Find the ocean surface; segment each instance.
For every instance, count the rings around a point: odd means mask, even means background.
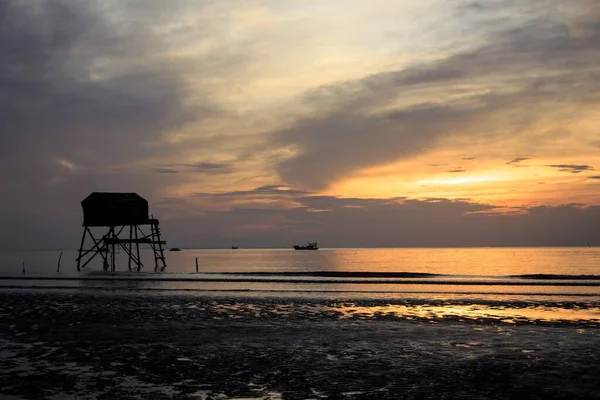
[[[600,302],[600,248],[588,247],[569,248],[461,248],[321,249],[317,251],[295,251],[291,249],[184,250],[179,252],[165,251],[167,270],[155,272],[153,254],[148,250],[141,251],[145,267],[139,272],[129,272],[125,253],[117,254],[116,273],[104,272],[99,257],[80,272],[76,270],[77,251],[64,251],[58,271],[59,251],[0,252],[0,287],[5,288],[29,288],[97,290],[185,292],[191,294],[215,295],[242,292],[248,295],[372,298],[420,298],[438,299],[459,298],[520,301],[539,300]]]

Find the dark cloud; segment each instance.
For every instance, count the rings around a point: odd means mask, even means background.
[[[462,160],[470,160],[468,161],[476,159],[476,157],[463,157]]]
[[[600,175],[595,175],[597,176],[589,176],[586,178],[591,179],[600,179]]]
[[[226,164],[221,163],[201,162],[191,164],[182,164],[182,166],[188,167],[192,169],[193,171],[198,172],[212,174],[225,174],[231,172],[231,168]]]
[[[98,168],[136,158],[152,152],[142,144],[158,140],[165,131],[190,121],[197,109],[191,110],[184,104],[186,89],[177,72],[169,64],[156,60],[150,63],[144,62],[150,51],[160,52],[162,44],[149,30],[125,31],[113,25],[91,2],[56,1],[31,4],[24,2],[2,2],[0,8],[1,41],[0,46],[0,87],[0,119],[3,123],[3,148],[14,157],[3,158],[4,166],[26,174],[32,162],[37,166],[42,179],[54,168],[53,157],[64,157],[75,164]]]
[[[0,2],[0,107],[0,120],[2,124],[2,147],[0,161],[0,178],[25,196],[34,187],[40,188],[55,181],[70,181],[76,173],[88,171],[113,171],[122,175],[133,173],[120,166],[174,151],[168,145],[160,146],[147,145],[161,141],[165,132],[219,111],[208,103],[200,100],[193,104],[187,101],[188,89],[178,68],[156,56],[166,49],[166,43],[154,33],[153,26],[139,22],[141,17],[128,26],[114,16],[110,7],[100,7],[100,3],[58,0],[45,2],[16,1]],[[143,12],[161,14],[154,3]],[[95,175],[86,174],[89,180]]]
[[[151,212],[161,220],[162,233],[169,244],[184,247],[229,247],[232,242],[244,247],[285,247],[315,239],[325,247],[432,246],[561,246],[580,245],[586,241],[600,242],[596,221],[600,218],[600,208],[571,204],[554,207],[523,207],[500,214],[494,205],[478,203],[467,199],[453,200],[443,198],[417,199],[401,198],[378,199],[344,198],[332,196],[319,196],[278,185],[269,185],[246,191],[219,193],[204,193],[195,197],[226,207],[221,211],[204,212],[189,216],[189,199],[146,197],[150,200]],[[60,235],[54,214],[38,216],[28,228],[0,233],[0,248],[76,248],[81,234],[81,199],[55,210],[60,221]],[[290,208],[252,207],[251,201],[277,200],[282,198],[290,200],[296,205]],[[21,226],[22,216],[14,215],[3,219],[14,226]]]
[[[249,207],[232,207],[226,211],[212,213],[186,221],[175,219],[164,221],[165,231],[173,231],[172,241],[183,246],[221,247],[230,245],[232,241],[244,247],[286,247],[315,238],[325,247],[436,246],[557,246],[582,245],[587,240],[600,242],[600,237],[595,222],[600,216],[600,208],[571,204],[554,207],[522,207],[499,214],[493,205],[477,203],[466,200],[452,200],[440,198],[422,200],[397,198],[389,199],[374,199],[340,198],[332,196],[310,196],[299,194],[291,196],[299,205],[291,209],[257,209]],[[193,232],[194,239],[178,235],[180,231]],[[249,233],[243,229],[255,226],[256,230]],[[215,195],[215,200],[222,201],[221,195]],[[241,194],[242,198],[247,199],[248,194]],[[324,209],[328,212],[312,212]]]
[[[447,58],[395,71],[379,73],[354,81],[343,82],[318,88],[304,96],[305,104],[315,111],[288,128],[274,134],[275,143],[296,149],[296,155],[278,164],[278,172],[285,182],[307,188],[319,189],[360,169],[392,162],[431,150],[443,139],[451,136],[472,134],[478,138],[522,134],[543,115],[562,103],[588,105],[599,101],[600,86],[599,81],[592,71],[600,51],[597,44],[600,39],[600,31],[583,37],[572,37],[564,24],[541,19],[534,19],[518,28],[501,31],[484,46],[455,54]],[[464,99],[429,102],[398,108],[389,108],[408,91],[415,97],[422,89],[425,94],[437,89],[442,94],[458,83],[491,82],[488,90]],[[550,74],[553,79],[545,81],[542,77]],[[536,139],[537,146],[545,139],[541,137]],[[538,71],[533,78],[530,71]],[[544,85],[534,88],[542,80]]]
[[[56,1],[0,1],[0,134],[3,140],[0,149],[0,180],[2,188],[12,196],[3,196],[0,209],[0,224],[13,224],[28,235],[8,241],[17,247],[33,245],[36,235],[56,229],[54,233],[46,236],[49,245],[70,234],[56,227],[64,225],[80,226],[79,202],[93,191],[135,191],[150,199],[181,176],[166,173],[168,168],[153,169],[143,164],[143,160],[153,160],[177,149],[167,142],[159,146],[168,132],[205,117],[220,114],[220,109],[197,94],[191,102],[189,88],[180,67],[160,55],[168,49],[167,39],[155,33],[159,26],[168,22],[169,13],[160,10],[172,8],[158,2],[126,2],[129,10],[119,8],[120,2],[107,4],[97,1],[57,0]],[[39,227],[43,221],[48,227]]]
[[[181,172],[175,169],[165,168],[156,168],[152,171],[156,173],[169,174],[177,174]]]
[[[216,163],[202,162],[198,162],[200,163],[192,164],[187,164],[187,167],[188,166],[202,170],[221,169],[225,169],[229,167],[225,164]]]
[[[523,157],[517,157],[505,163],[509,165],[519,164],[523,161],[529,160],[531,158]]]
[[[240,197],[251,196],[249,197],[258,196],[281,196],[296,197],[299,195],[306,195],[311,194],[311,192],[291,189],[283,185],[268,185],[259,187],[252,190],[223,192],[219,193],[197,193],[196,196],[207,197]]]
[[[279,139],[299,145],[300,153],[297,157],[287,160],[280,165],[279,172],[285,181],[311,188],[318,188],[349,174],[358,168],[393,161],[425,150],[432,141],[442,134],[453,132],[450,121],[463,115],[470,114],[471,110],[433,105],[421,106],[406,110],[398,110],[390,112],[383,116],[352,115],[349,110],[339,110],[319,119],[304,120],[294,128],[280,133]]]
[[[463,169],[451,169],[453,170],[449,170],[446,172],[453,173],[462,173],[467,171]]]
[[[566,164],[554,164],[550,165],[547,165],[548,167],[557,168],[559,171],[568,172],[575,174],[579,173],[583,171],[587,171],[594,170],[593,166],[588,165]]]
[[[195,163],[187,164],[167,164],[159,168],[155,168],[153,172],[168,173],[183,173],[187,172],[202,173],[212,175],[224,174],[231,173],[233,169],[227,164],[222,163],[200,162]]]

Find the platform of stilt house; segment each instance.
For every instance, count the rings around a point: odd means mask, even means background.
[[[161,240],[159,222],[157,219],[149,219],[147,224],[142,224],[133,226],[129,226],[129,238],[124,238],[120,237],[127,226],[116,226],[110,227],[107,233],[100,239],[101,245],[92,247],[82,254],[83,257],[95,250],[101,249],[98,251],[103,260],[104,270],[111,271],[116,271],[116,263],[115,261],[117,250],[122,249],[128,256],[128,271],[136,270],[140,271],[143,266],[140,255],[140,244],[146,244],[150,246],[154,254],[154,265],[155,271],[166,268],[163,245],[165,245],[166,241]],[[150,234],[146,234],[139,225],[149,225],[151,230]],[[86,227],[86,234],[93,238],[91,230]],[[84,264],[79,267],[82,268],[87,264]]]

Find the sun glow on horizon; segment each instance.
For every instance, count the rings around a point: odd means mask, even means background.
[[[443,184],[444,185],[454,185],[475,183],[496,182],[502,181],[506,181],[506,179],[497,177],[475,176],[470,177],[466,177],[446,179],[422,180],[416,182],[416,184],[420,186],[435,185]]]

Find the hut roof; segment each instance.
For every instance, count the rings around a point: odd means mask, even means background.
[[[147,201],[136,193],[126,193],[104,192],[93,192],[87,197],[82,201],[82,204],[99,203],[126,203],[145,202],[147,205]]]
[[[148,211],[148,201],[135,193],[120,193],[94,192],[81,202],[84,216],[84,226],[105,226],[134,225],[147,223],[149,218]]]

